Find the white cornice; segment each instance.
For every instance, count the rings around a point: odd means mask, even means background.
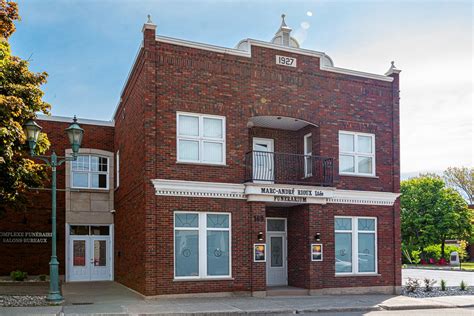
[[[91,119],[77,118],[78,124],[95,125],[113,127],[114,127],[114,122],[112,121],[99,120]],[[37,115],[38,119],[39,120],[48,121],[61,122],[72,123],[73,119],[72,117],[58,116],[51,116],[39,114]]]
[[[339,204],[355,204],[392,206],[400,193],[368,191],[348,190],[341,190],[334,188],[300,185],[268,184],[249,183],[243,184],[212,182],[207,182],[161,179],[151,179],[157,195],[164,196],[193,197],[237,199],[244,199],[248,201],[259,201],[272,203],[272,205],[305,204],[324,204],[328,203]],[[310,196],[301,195],[296,192],[292,195],[287,194],[271,193],[261,188],[289,189],[300,190],[309,190],[314,193]],[[290,197],[294,200],[274,199],[274,196],[285,197]],[[321,195],[314,194],[317,190]]]
[[[382,205],[392,205],[400,194],[400,193],[370,191],[343,190],[336,190],[333,197],[329,198],[328,203],[354,204]]]
[[[216,198],[239,199],[245,199],[244,190],[244,185],[242,184],[207,182],[177,180],[155,179],[151,179],[152,182],[155,188],[156,195],[203,197]]]

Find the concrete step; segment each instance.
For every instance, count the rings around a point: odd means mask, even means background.
[[[300,288],[289,286],[273,286],[271,287],[267,287],[267,296],[307,296],[309,295],[309,291],[308,289]]]

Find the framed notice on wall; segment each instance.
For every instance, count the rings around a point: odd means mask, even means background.
[[[258,244],[254,244],[254,262],[266,262],[266,244],[260,243]]]
[[[311,261],[323,261],[323,248],[322,244],[311,244]]]

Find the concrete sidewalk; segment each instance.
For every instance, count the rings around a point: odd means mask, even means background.
[[[328,296],[274,297],[260,298],[246,297],[212,298],[192,298],[141,300],[134,301],[128,300],[121,302],[116,300],[100,302],[100,298],[94,303],[86,305],[68,305],[53,307],[9,308],[0,308],[0,315],[4,316],[17,315],[102,315],[191,315],[196,316],[211,315],[271,315],[275,314],[286,315],[301,313],[336,312],[364,312],[382,310],[404,310],[425,309],[458,308],[474,307],[474,296],[457,296],[419,299],[400,296],[376,295],[338,295]]]

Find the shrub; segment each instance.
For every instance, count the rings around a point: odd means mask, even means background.
[[[419,281],[418,279],[409,277],[406,283],[405,288],[407,292],[412,293],[410,292],[415,292],[419,287],[420,286]]]
[[[423,251],[423,258],[427,261],[432,261],[439,262],[439,260],[443,258],[447,261],[449,261],[451,252],[455,251],[460,252],[460,248],[455,245],[445,245],[445,250],[444,255],[441,255],[441,245],[439,244],[433,244],[435,245],[430,245],[424,248]],[[429,260],[432,259],[434,260]]]
[[[45,281],[47,276],[45,274],[41,274],[40,276],[39,274],[39,280],[41,281]]]
[[[429,292],[433,290],[433,286],[436,282],[435,280],[427,278],[425,278],[424,281],[425,292]]]
[[[446,291],[446,287],[447,283],[445,280],[441,279],[440,284],[441,291]]]
[[[460,284],[460,290],[462,291],[466,291],[468,287],[466,283],[462,280]]]
[[[417,250],[413,250],[411,253],[412,261],[414,264],[418,264],[420,263],[420,259],[421,251]]]
[[[27,272],[23,272],[19,270],[15,270],[17,271],[12,271],[10,274],[11,279],[15,281],[22,281],[27,278]]]

